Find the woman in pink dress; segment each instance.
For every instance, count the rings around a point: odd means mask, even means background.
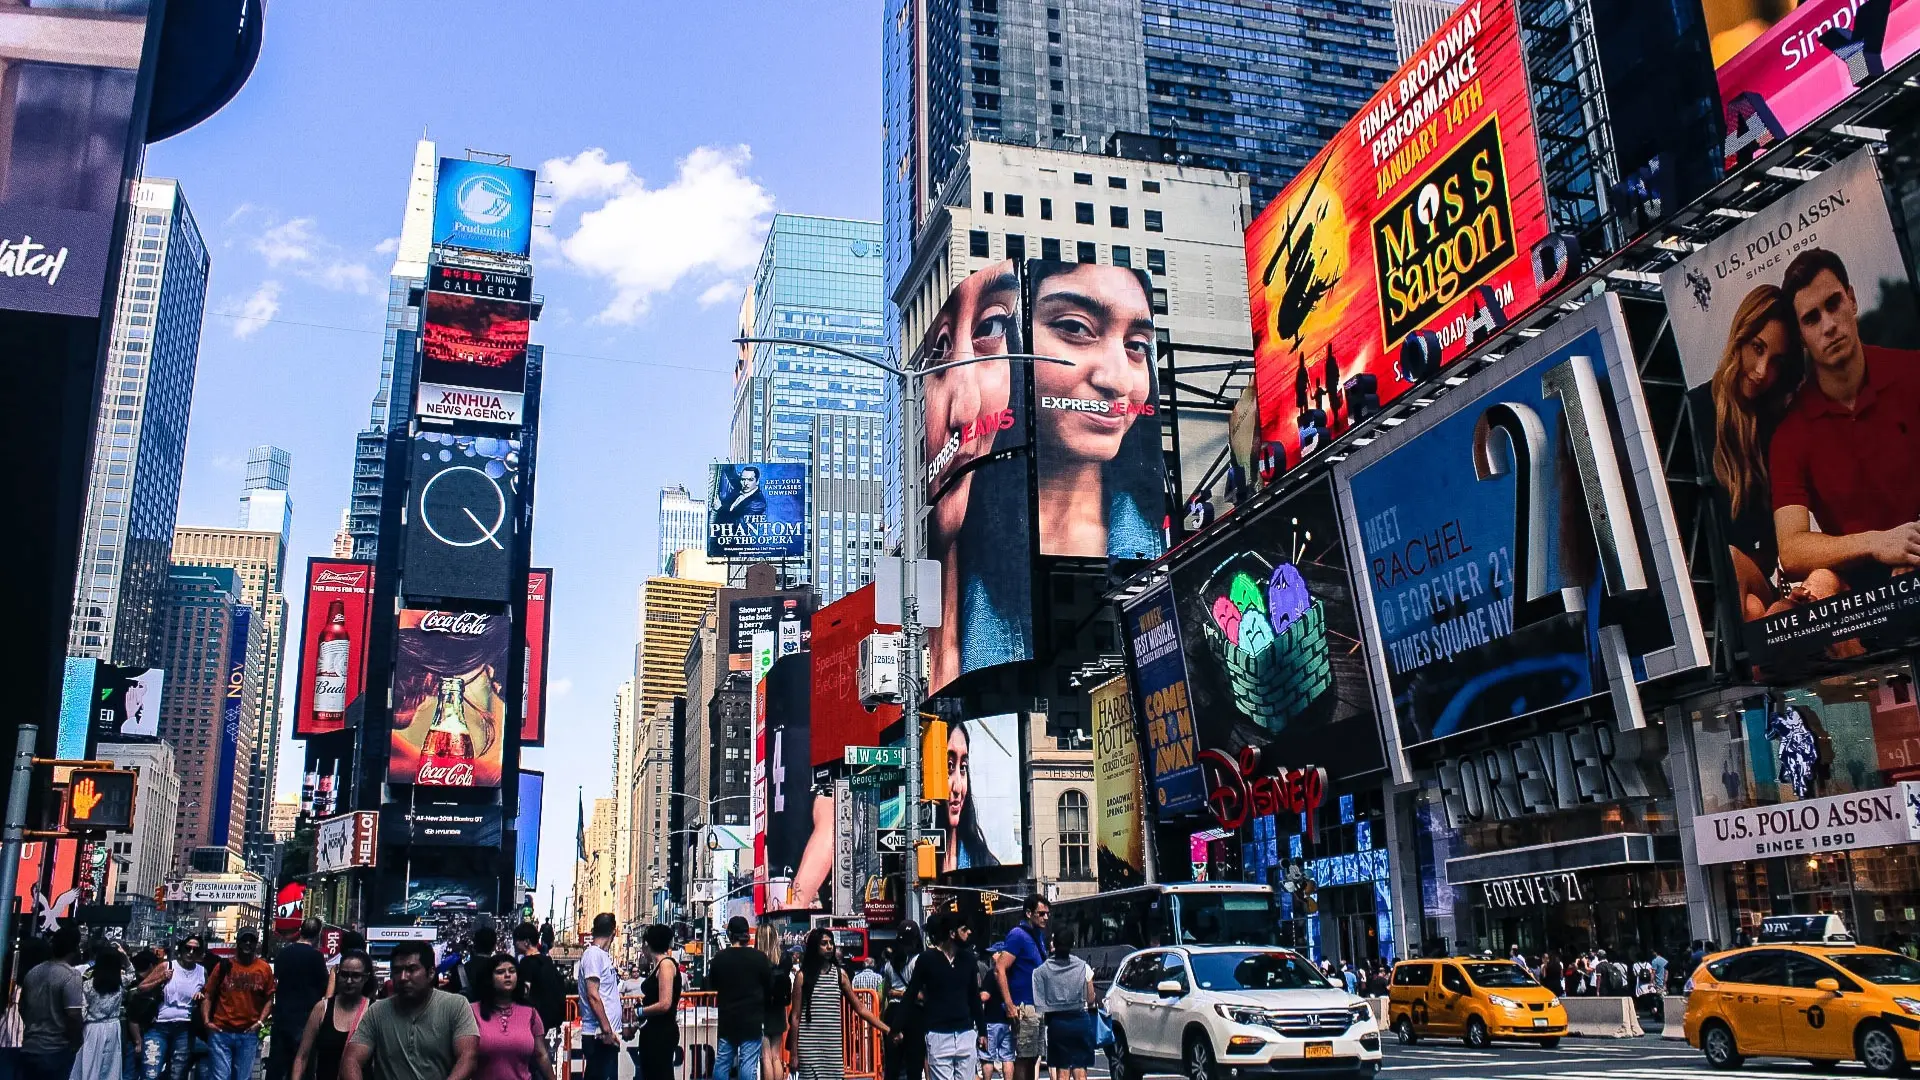
[[[514,957],[499,953],[492,960],[489,977],[472,1006],[479,1030],[478,1061],[474,1076],[478,1080],[555,1080],[553,1064],[547,1053],[542,1023],[532,1006],[517,1001],[517,971]]]

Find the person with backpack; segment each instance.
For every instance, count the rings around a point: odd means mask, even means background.
[[[552,960],[540,947],[540,928],[530,921],[521,923],[514,931],[513,940],[518,956],[517,967],[521,1000],[536,1010],[547,1033],[556,1033],[565,1019],[566,984]]]
[[[235,937],[235,956],[221,959],[208,974],[206,989],[200,1009],[209,1049],[210,1080],[251,1080],[260,1047],[260,1032],[270,1016],[275,984],[272,968],[258,955],[259,938],[257,930],[244,927]]]

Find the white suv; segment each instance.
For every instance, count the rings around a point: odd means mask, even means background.
[[[1133,953],[1122,962],[1103,1003],[1115,1035],[1108,1053],[1112,1080],[1138,1080],[1147,1072],[1177,1071],[1190,1080],[1214,1080],[1271,1075],[1333,1075],[1372,1078],[1381,1061],[1381,1035],[1368,1003],[1328,981],[1309,960],[1289,950],[1269,947],[1225,946],[1157,948]]]

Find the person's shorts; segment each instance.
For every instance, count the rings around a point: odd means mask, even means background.
[[[986,1025],[987,1047],[982,1057],[984,1061],[996,1063],[1006,1063],[1014,1060],[1014,1052],[1011,1026],[1007,1023],[996,1023],[990,1022]]]
[[[1015,1059],[1024,1060],[1038,1059],[1041,1055],[1044,1047],[1044,1028],[1040,1015],[1032,1004],[1017,1005],[1014,1029]]]

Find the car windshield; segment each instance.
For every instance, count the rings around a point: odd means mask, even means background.
[[[1537,981],[1516,965],[1505,962],[1490,962],[1486,963],[1469,963],[1464,965],[1470,980],[1476,985],[1486,988],[1500,988],[1533,987],[1538,985]]]
[[[1190,955],[1190,962],[1199,988],[1212,991],[1326,989],[1332,984],[1308,961],[1289,952],[1241,952],[1195,953]]]
[[[1243,893],[1176,893],[1182,944],[1215,945],[1276,945],[1276,922],[1270,894],[1262,892]]]
[[[1869,982],[1882,985],[1920,985],[1920,963],[1901,955],[1886,953],[1853,953],[1849,954],[1828,954],[1826,958],[1839,965],[1851,974]]]

